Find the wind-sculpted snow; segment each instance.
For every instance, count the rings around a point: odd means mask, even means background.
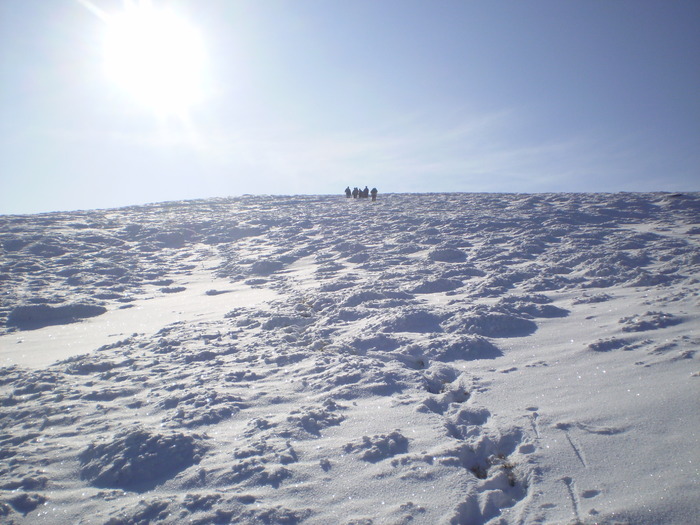
[[[91,444],[79,454],[78,459],[81,466],[81,478],[87,480],[92,486],[122,488],[129,490],[141,490],[152,488],[160,479],[167,477],[197,462],[200,454],[195,438],[180,433],[154,434],[139,428],[135,428],[120,432],[112,441],[107,443]]]
[[[700,195],[650,194],[467,194],[383,195],[375,203],[332,196],[250,197],[166,203],[110,210],[0,217],[0,358],[0,522],[10,524],[61,523],[475,524],[566,523],[690,523],[700,512],[700,479],[692,452],[698,449],[698,308],[700,304]],[[34,365],[29,352],[60,352],[59,362]],[[95,346],[87,348],[69,334],[89,334]]]
[[[18,306],[11,310],[7,319],[7,326],[25,329],[40,328],[48,325],[70,323],[78,320],[103,314],[108,310],[103,306],[84,304],[68,304],[55,307],[44,304],[34,305]]]

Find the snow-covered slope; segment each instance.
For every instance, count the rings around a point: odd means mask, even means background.
[[[262,523],[278,524],[691,523],[700,515],[700,388],[699,335],[700,194],[472,194],[382,195],[376,203],[339,197],[255,197],[170,203],[112,210],[1,217],[0,399],[0,522],[21,524]]]

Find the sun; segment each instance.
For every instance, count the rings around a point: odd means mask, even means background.
[[[130,2],[122,13],[106,16],[105,21],[107,25],[104,40],[104,65],[107,77],[137,100],[159,114],[184,114],[203,97],[203,73],[206,56],[202,39],[196,28],[185,19],[169,11],[159,10],[146,2],[135,4]]]

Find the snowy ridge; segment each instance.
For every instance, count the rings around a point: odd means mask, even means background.
[[[384,195],[375,203],[337,197],[250,197],[167,203],[110,210],[0,217],[2,303],[0,311],[0,522],[21,524],[38,523],[223,523],[350,524],[691,523],[700,512],[700,365],[697,354],[700,295],[700,194],[466,194]]]

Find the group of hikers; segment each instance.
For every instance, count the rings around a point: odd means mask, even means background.
[[[376,201],[378,191],[375,187],[370,191],[366,185],[362,191],[356,187],[351,191],[349,185],[345,190],[345,194],[347,198],[369,198],[370,194],[371,194],[372,201]]]

